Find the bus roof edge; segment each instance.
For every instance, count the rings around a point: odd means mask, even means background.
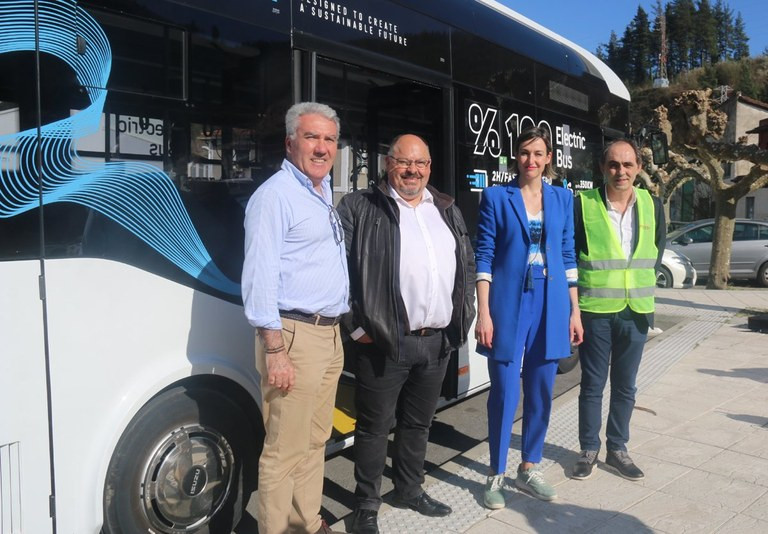
[[[582,47],[511,9],[495,0],[475,0],[475,1],[488,7],[507,17],[527,26],[532,29],[556,41],[569,48],[579,55],[589,66],[593,68],[606,83],[611,93],[629,102],[631,99],[630,93],[625,85],[621,80],[605,63],[592,53]]]

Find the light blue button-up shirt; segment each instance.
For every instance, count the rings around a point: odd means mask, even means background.
[[[329,175],[322,180],[322,196],[315,191],[311,180],[285,159],[280,170],[259,187],[247,203],[245,219],[245,257],[242,276],[242,293],[246,317],[253,327],[280,330],[281,326],[279,310],[294,310],[331,317],[339,316],[349,310],[349,283],[345,248],[341,226],[332,208],[332,195]]]

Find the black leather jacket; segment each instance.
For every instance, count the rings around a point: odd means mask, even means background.
[[[337,208],[344,228],[350,280],[350,311],[342,318],[342,324],[350,333],[359,327],[363,328],[380,351],[398,362],[405,333],[409,324],[399,284],[400,247],[399,210],[395,202],[387,193],[388,184],[383,180],[380,185],[348,194],[341,200]],[[456,277],[452,296],[453,310],[450,323],[445,329],[447,343],[445,348],[446,354],[464,344],[474,316],[475,261],[465,222],[453,198],[427,186],[434,197],[435,204],[456,240]]]

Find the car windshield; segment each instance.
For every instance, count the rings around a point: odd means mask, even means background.
[[[699,223],[691,223],[676,229],[672,231],[667,234],[667,240],[672,241],[676,239],[681,235],[688,231]]]

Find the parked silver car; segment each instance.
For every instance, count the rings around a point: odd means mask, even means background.
[[[737,219],[735,224],[730,264],[730,278],[735,279],[748,279],[755,280],[761,287],[768,287],[768,222],[757,221],[746,219]],[[691,223],[668,234],[667,241],[667,248],[682,253],[690,259],[697,272],[699,278],[707,278],[709,273],[714,225],[714,219],[706,219]]]
[[[668,248],[665,248],[662,259],[662,264],[660,268],[657,272],[657,286],[663,288],[690,288],[695,286],[697,279],[697,272],[690,261],[686,256]]]

